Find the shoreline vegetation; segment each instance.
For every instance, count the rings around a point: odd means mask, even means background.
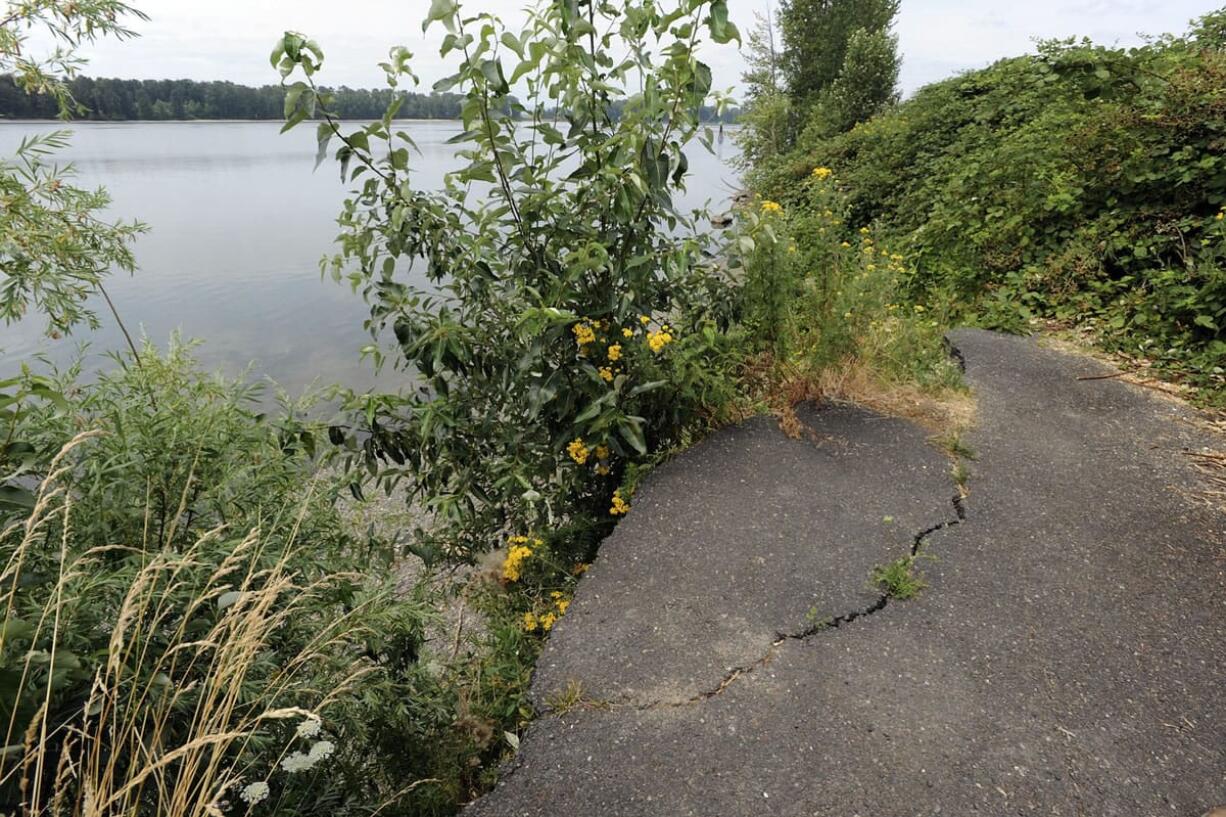
[[[852,228],[871,229],[901,247],[911,262],[900,283],[903,297],[950,322],[1019,333],[1056,328],[1079,336],[1126,367],[1168,379],[1201,407],[1226,409],[1226,98],[1226,9],[1193,21],[1186,34],[1151,37],[1145,45],[1125,50],[1076,40],[1041,42],[1035,54],[1012,58],[926,86],[905,102],[879,93],[877,100],[844,93],[835,82],[814,93],[798,94],[781,86],[759,85],[739,139],[749,159],[748,182],[760,195],[803,207],[814,168],[829,168],[846,208],[844,220]],[[782,29],[789,48],[811,34],[785,14]],[[867,70],[885,63],[878,48],[866,45],[860,58]]]
[[[320,163],[335,162],[351,191],[338,214],[336,248],[320,267],[368,305],[366,364],[409,374],[421,387],[404,394],[334,390],[259,409],[251,385],[203,372],[183,343],[127,345],[110,370],[87,382],[74,367],[47,375],[29,369],[0,384],[0,723],[0,813],[19,815],[445,817],[490,790],[535,714],[527,692],[535,662],[606,536],[634,507],[636,488],[653,468],[722,426],[767,413],[796,438],[806,434],[795,408],[805,401],[840,397],[924,423],[954,462],[950,489],[969,490],[971,452],[961,440],[975,407],[944,339],[949,327],[972,322],[1022,331],[1053,317],[1092,331],[1099,345],[1157,356],[1209,406],[1221,399],[1226,199],[1222,160],[1225,9],[1187,34],[1126,52],[1065,43],[898,98],[897,0],[792,0],[744,36],[729,20],[728,0],[542,1],[521,29],[453,0],[432,0],[424,25],[445,31],[440,57],[456,72],[434,87],[457,104],[456,168],[441,190],[416,190],[403,89],[418,87],[414,54],[396,47],[379,63],[387,78],[381,109],[347,122],[346,89],[328,90],[324,44],[290,31],[274,47],[276,117],[314,132]],[[132,271],[139,224],[106,221],[106,191],[83,191],[56,158],[66,135],[31,136],[0,165],[0,316],[43,323],[55,339],[123,315],[92,312],[113,268]],[[68,44],[134,36],[145,16],[119,0],[45,0],[0,23],[0,71],[68,117],[91,101],[74,98],[72,49],[50,64],[30,61],[24,38],[47,27]],[[733,112],[702,55],[706,44],[739,42],[750,59],[741,142],[749,189],[715,234],[673,206],[690,173],[689,155],[713,139],[703,111]],[[560,706],[588,705],[577,687]],[[403,272],[411,264],[428,279],[417,286]],[[340,407],[314,420],[321,399]]]

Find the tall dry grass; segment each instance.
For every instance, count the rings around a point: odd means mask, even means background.
[[[301,651],[269,670],[269,643],[332,576],[303,587],[290,569],[293,546],[267,554],[258,529],[236,539],[218,563],[218,545],[230,546],[224,527],[208,531],[183,550],[154,550],[115,545],[72,552],[73,497],[65,482],[73,455],[98,433],[84,433],[69,442],[53,460],[30,516],[0,532],[0,543],[13,543],[0,578],[0,604],[5,618],[0,633],[0,655],[15,655],[29,642],[15,669],[20,675],[19,688],[37,709],[25,724],[14,700],[0,757],[0,791],[18,791],[17,801],[4,804],[3,811],[25,817],[96,817],[145,814],[190,817],[241,813],[249,807],[238,798],[239,787],[257,780],[289,752],[289,745],[267,749],[278,721],[314,718],[370,668],[361,665],[323,691],[306,689],[306,668],[329,651],[344,650],[353,634],[346,614],[323,626]],[[91,602],[92,575],[117,554],[137,559],[112,621],[106,656],[94,670],[85,703],[62,712],[56,680],[80,660],[61,651],[72,607]],[[32,626],[20,621],[22,577],[36,549],[47,547],[48,531],[57,533],[59,573]],[[312,709],[299,708],[295,702],[310,699]],[[197,631],[201,621],[211,622],[203,633]]]

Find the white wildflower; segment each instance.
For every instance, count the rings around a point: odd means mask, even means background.
[[[307,754],[300,752],[295,752],[282,759],[281,766],[284,771],[291,774],[309,770],[314,764]]]
[[[243,801],[253,806],[265,800],[270,795],[270,788],[267,782],[260,781],[249,784],[241,790],[240,796]]]
[[[330,757],[335,751],[335,744],[330,741],[325,740],[314,743],[308,753],[296,752],[284,758],[281,762],[282,769],[290,774],[309,770],[322,761]]]
[[[313,762],[317,762],[329,758],[333,753],[335,749],[335,745],[330,741],[323,740],[318,742],[312,746],[309,755]]]
[[[321,722],[319,718],[311,716],[302,721],[298,726],[296,730],[296,737],[305,739],[314,737],[319,734],[321,727]]]

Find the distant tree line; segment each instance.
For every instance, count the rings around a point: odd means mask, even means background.
[[[72,95],[83,108],[78,118],[92,121],[226,119],[249,120],[277,120],[283,117],[284,89],[278,85],[268,85],[256,88],[225,81],[161,80],[136,80],[78,77],[68,83]],[[457,94],[423,94],[378,90],[354,89],[343,86],[335,90],[335,109],[346,119],[379,119],[398,92],[404,99],[397,117],[416,119],[457,119],[464,97]],[[29,95],[15,84],[12,76],[0,76],[0,118],[54,118],[58,112],[56,100],[48,95]]]
[[[280,120],[283,116],[284,89],[278,85],[251,87],[226,81],[162,80],[130,80],[106,78],[76,77],[68,83],[72,95],[82,107],[78,119],[98,121],[151,120]],[[403,119],[459,119],[464,96],[452,93],[430,94],[342,87],[334,89],[336,110],[343,119],[379,119],[398,93],[404,98],[397,117]],[[48,119],[57,117],[59,109],[56,99],[49,95],[30,95],[17,85],[12,76],[0,74],[0,119]],[[714,108],[703,108],[703,118],[708,121],[734,121],[737,112],[733,111],[717,118]]]

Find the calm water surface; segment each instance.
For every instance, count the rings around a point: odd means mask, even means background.
[[[330,250],[337,231],[335,220],[346,191],[332,162],[314,172],[314,128],[279,135],[279,123],[202,123],[73,123],[72,146],[59,157],[76,165],[81,186],[106,185],[114,201],[110,216],[145,221],[151,231],[136,242],[137,274],[114,277],[107,286],[129,328],[164,346],[174,331],[205,342],[195,353],[208,368],[238,375],[248,367],[296,394],[312,383],[340,383],[360,390],[374,385],[375,377],[359,359],[359,350],[370,341],[361,325],[368,312],[359,295],[320,276],[318,262]],[[37,320],[0,328],[0,378],[15,372],[22,361],[39,352],[60,363],[73,359],[80,341],[88,341],[86,369],[108,366],[103,353],[123,346],[122,335],[100,308],[103,327],[96,332],[81,331],[70,340],[50,341]],[[713,156],[696,143],[690,148],[691,188],[682,203],[691,208],[710,200],[717,210],[735,189],[734,146],[727,138]],[[461,130],[456,122],[403,122],[420,147],[415,185],[433,190],[441,187],[443,174],[458,166],[446,141]],[[0,152],[9,156],[24,134],[60,128],[48,123],[0,123]],[[396,373],[384,373],[379,386],[395,388]]]

